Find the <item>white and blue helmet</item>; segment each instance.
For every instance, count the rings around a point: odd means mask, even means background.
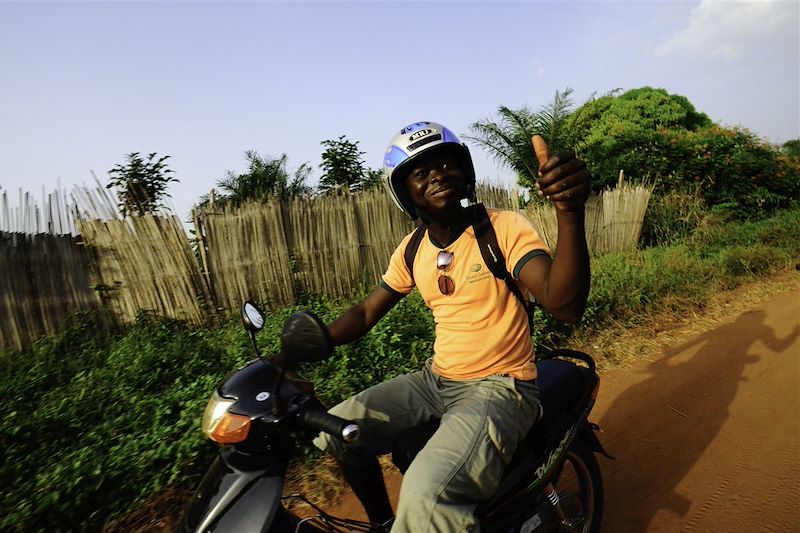
[[[475,173],[469,150],[452,131],[438,123],[425,121],[413,123],[405,127],[391,139],[383,160],[383,177],[386,188],[395,203],[413,219],[419,218],[406,188],[405,179],[413,166],[413,162],[423,154],[427,154],[434,150],[449,150],[458,161],[466,180],[467,197],[470,202],[475,202]]]

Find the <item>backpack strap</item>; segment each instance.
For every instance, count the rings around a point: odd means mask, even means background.
[[[409,273],[413,281],[414,278],[413,273],[413,262],[423,237],[427,228],[424,224],[420,224],[416,229],[408,243],[404,252],[404,260]]]
[[[505,281],[509,290],[519,301],[528,316],[530,331],[533,335],[533,305],[524,297],[507,268],[505,259],[498,244],[497,237],[484,205],[480,203],[469,207],[473,229],[476,237],[483,260],[494,276]]]

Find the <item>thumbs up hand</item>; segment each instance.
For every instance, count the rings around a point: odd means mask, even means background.
[[[558,211],[565,212],[582,211],[590,192],[590,176],[585,164],[573,154],[562,154],[550,155],[548,146],[542,137],[535,134],[532,139],[532,143],[539,165],[539,177],[536,183],[536,187],[539,194],[552,201]]]

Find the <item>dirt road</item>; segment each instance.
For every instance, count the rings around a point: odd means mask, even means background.
[[[659,360],[630,368],[606,372],[594,418],[604,430],[603,441],[617,461],[600,460],[606,484],[604,532],[744,531],[796,531],[800,530],[800,325],[800,290],[793,290],[739,315],[733,320],[663,352]]]
[[[606,488],[603,533],[696,531],[701,532],[773,531],[777,532],[800,531],[800,305],[800,289],[792,290],[736,315],[711,330],[662,351],[653,361],[642,361],[629,368],[604,371],[599,398],[591,419],[602,427],[602,441],[616,461],[600,458]],[[349,516],[360,510],[351,494],[346,494],[333,514]],[[395,498],[401,479],[397,474],[388,476],[387,485]]]

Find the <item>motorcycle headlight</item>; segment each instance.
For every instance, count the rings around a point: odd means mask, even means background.
[[[250,417],[229,412],[229,407],[234,404],[235,400],[223,398],[215,389],[205,409],[202,424],[202,429],[210,439],[221,444],[229,444],[241,442],[246,439],[250,428]]]

